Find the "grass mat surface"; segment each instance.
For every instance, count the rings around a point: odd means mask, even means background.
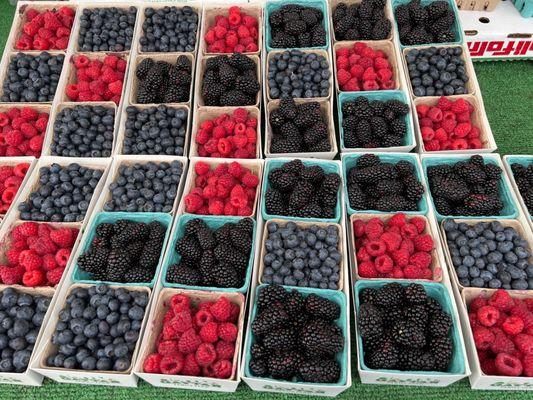
[[[474,64],[488,117],[500,154],[533,154],[533,61],[514,61],[512,62],[483,62]],[[124,389],[112,387],[60,384],[45,379],[44,387],[32,388],[15,385],[0,385],[0,399],[74,399],[78,400],[99,399],[127,400],[146,399],[230,399],[234,400],[277,399],[301,399],[306,397],[265,393],[253,392],[242,382],[235,394],[221,394],[209,392],[155,388],[141,380],[137,389]],[[413,400],[447,399],[460,400],[487,399],[532,400],[532,392],[496,391],[471,391],[467,378],[446,388],[434,388],[376,385],[362,385],[356,376],[355,352],[352,352],[352,369],[354,376],[352,387],[337,398],[342,399],[368,398],[377,399],[388,399],[409,398]],[[0,44],[1,51],[8,36],[14,10],[7,0],[0,0]]]

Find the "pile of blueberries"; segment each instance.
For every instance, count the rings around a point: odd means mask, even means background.
[[[78,45],[81,51],[85,52],[112,51],[125,51],[130,50],[132,41],[137,12],[137,8],[133,6],[126,9],[114,7],[106,8],[85,8],[80,17],[80,24],[78,41]]]
[[[59,80],[65,56],[63,54],[53,55],[47,52],[43,52],[37,55],[31,55],[22,53],[18,53],[11,58],[9,63],[5,80],[3,83],[3,92],[0,98],[0,102],[49,102],[53,101]]]
[[[120,165],[118,169],[118,177],[108,186],[111,193],[111,199],[104,204],[104,211],[113,212],[119,211],[136,212],[172,212],[174,201],[177,195],[179,185],[183,169],[182,163],[176,160],[171,162],[158,162],[136,163],[132,165]]]
[[[305,53],[300,50],[288,50],[273,55],[268,64],[268,84],[270,97],[273,99],[293,97],[291,98],[305,98],[328,97],[330,89],[330,79],[331,73],[329,63],[325,56],[312,52]]]
[[[463,55],[463,51],[461,47],[430,47],[425,49],[411,49],[405,54],[410,79],[414,95],[418,97],[427,96],[442,96],[459,95],[468,93],[466,85],[469,80]]]
[[[189,6],[180,7],[172,6],[166,6],[158,9],[151,7],[147,7],[144,12],[145,19],[142,26],[143,31],[143,35],[140,39],[141,52],[193,52],[195,48],[198,25],[198,15],[196,11]]]
[[[26,293],[19,292],[12,288],[6,288],[0,294],[0,372],[9,372],[22,373],[27,369],[33,349],[47,310],[50,303],[50,298],[38,295],[33,296]]]
[[[527,240],[520,236],[518,232],[512,227],[502,225],[500,221],[484,222],[479,222],[475,224],[457,223],[451,219],[444,221],[443,227],[446,232],[447,242],[453,264],[461,285],[465,287],[496,288],[523,290],[533,289],[533,265],[530,261],[531,253]]]
[[[108,108],[101,106],[87,106],[66,107],[60,111],[54,123],[53,140],[51,144],[51,155],[57,156],[74,157],[110,157],[112,153],[113,143],[114,125],[115,121],[113,108]]]
[[[316,225],[305,227],[299,226],[293,222],[288,222],[283,226],[275,222],[269,222],[267,226],[268,236],[265,241],[265,253],[263,260],[265,266],[262,279],[264,283],[337,290],[339,288],[341,255],[339,248],[340,237],[338,228],[334,224],[323,227]]]
[[[49,166],[41,167],[39,171],[39,187],[29,195],[28,199],[20,203],[18,207],[21,220],[26,220],[46,222],[79,222],[83,220],[88,209],[94,191],[103,174],[103,170],[88,168],[75,163],[64,166],[54,163]]]
[[[86,288],[82,287],[74,287],[67,297],[65,307],[60,311],[55,330],[52,336],[52,343],[58,347],[46,358],[46,364],[51,367],[75,369],[124,372],[130,368],[132,355],[136,346],[149,298],[147,293],[143,291],[131,291],[124,288],[115,289],[102,284]]]
[[[127,118],[125,125],[125,135],[122,153],[125,154],[173,155],[182,156],[184,153],[184,148],[188,114],[186,108],[174,108],[163,105],[160,105],[142,109],[132,106],[126,107]]]

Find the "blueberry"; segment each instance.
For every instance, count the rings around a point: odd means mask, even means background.
[[[477,277],[471,280],[471,286],[480,288],[484,287],[485,283],[485,282],[481,277]]]
[[[502,253],[499,252],[499,251],[496,251],[488,253],[487,257],[487,261],[490,263],[492,263],[496,264],[502,261],[503,257]]]
[[[491,279],[488,283],[488,287],[493,289],[497,289],[501,287],[502,286],[502,282],[498,279]]]
[[[80,31],[77,44],[80,51],[86,52],[99,51],[110,51],[118,52],[130,50],[133,37],[133,31],[136,19],[137,9],[136,7],[131,6],[123,9],[115,7],[103,8],[86,8],[80,16]]]
[[[475,278],[479,277],[480,273],[480,271],[477,267],[473,266],[469,268],[469,275],[471,278]]]
[[[527,290],[529,286],[527,281],[523,279],[519,279],[511,282],[511,285],[512,289],[519,290]]]
[[[462,259],[462,264],[468,267],[470,267],[474,266],[475,262],[475,258],[472,256],[468,256],[470,255],[466,256]]]

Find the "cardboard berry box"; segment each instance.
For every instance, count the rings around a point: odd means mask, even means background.
[[[15,204],[17,204],[17,200],[20,194],[23,190],[28,180],[31,175],[34,168],[37,163],[38,159],[34,157],[28,156],[21,156],[19,157],[0,157],[0,167],[5,166],[11,166],[13,167],[21,163],[25,163],[29,164],[28,169],[20,185],[16,195],[13,199],[9,208],[5,213],[0,213],[0,215],[8,216],[12,211]]]
[[[519,190],[511,168],[511,164],[517,163],[526,166],[530,165],[533,161],[533,156],[525,155],[507,155],[503,157],[503,162],[507,175],[512,187],[517,200],[521,207],[525,219],[533,232],[533,218],[525,203],[522,195]]]

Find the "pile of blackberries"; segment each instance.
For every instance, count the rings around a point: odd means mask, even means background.
[[[173,155],[182,156],[184,153],[185,135],[186,135],[188,114],[186,109],[182,108],[173,108],[161,105],[141,109],[134,106],[130,106],[126,107],[127,119],[125,123],[124,140],[122,154],[153,155]]]
[[[83,9],[80,19],[78,46],[81,52],[120,51],[128,51],[131,47],[137,12],[137,8],[131,5],[128,9],[115,7],[105,8],[87,8]]]
[[[490,222],[479,222],[475,224],[458,223],[450,219],[443,222],[443,227],[446,233],[447,243],[450,252],[451,260],[460,284],[465,287],[472,287],[497,289],[502,288],[508,290],[512,289],[521,290],[533,289],[533,264],[530,260],[531,255],[529,242],[510,226],[505,226],[497,220]]]
[[[447,216],[499,216],[504,206],[500,196],[500,185],[502,170],[497,164],[485,163],[483,157],[478,154],[465,161],[460,161],[454,164],[443,164],[427,167],[427,176],[434,205],[438,213]]]
[[[428,295],[422,285],[413,283],[407,286],[403,286],[397,283],[389,283],[378,289],[366,288],[359,293],[359,301],[360,305],[357,316],[358,334],[363,338],[363,353],[366,366],[371,369],[379,369],[409,371],[448,371],[454,352],[454,345],[451,335],[453,324],[452,316],[443,310],[438,300]]]
[[[49,166],[41,167],[39,171],[39,187],[31,192],[27,200],[21,202],[18,207],[21,220],[27,220],[45,222],[79,222],[84,220],[94,191],[103,174],[102,170],[85,167],[75,163],[64,166],[54,163]]]
[[[414,95],[418,97],[425,96],[445,96],[465,94],[469,92],[466,85],[469,80],[463,55],[463,49],[460,47],[430,47],[425,49],[411,49],[405,55],[408,67],[408,71]]]
[[[515,181],[523,200],[530,214],[533,214],[533,162],[526,166],[524,166],[518,163],[512,163],[511,168]]]
[[[250,371],[254,377],[269,377],[289,381],[324,383],[338,383],[341,373],[341,366],[336,358],[345,346],[344,333],[339,321],[341,310],[339,304],[327,298],[313,294],[304,295],[295,289],[290,292],[278,285],[269,285],[258,288],[257,312],[251,326],[255,341],[251,348]]]
[[[27,368],[44,318],[50,303],[50,298],[39,295],[33,295],[17,291],[7,286],[0,294],[0,372],[5,373],[23,373]]]
[[[109,222],[99,223],[95,229],[95,235],[88,249],[78,257],[77,263],[81,270],[90,274],[90,279],[96,281],[136,283],[149,283],[153,278],[159,262],[167,228],[162,223],[155,221],[149,223],[137,222],[125,219],[121,219],[113,223]]]
[[[50,147],[52,156],[79,157],[111,157],[113,146],[115,116],[114,109],[101,106],[87,106],[86,105],[63,108],[58,114],[54,122],[53,138]]]
[[[292,98],[285,98],[281,100],[278,108],[273,110],[270,114],[269,120],[272,132],[270,148],[270,153],[292,153],[315,152],[326,152],[331,150],[331,145],[329,137],[329,131],[327,115],[323,115],[319,102],[307,102],[296,105]]]
[[[323,13],[320,9],[312,7],[308,7],[296,4],[288,4],[282,6],[278,9],[271,12],[268,19],[271,34],[269,45],[273,48],[296,48],[317,47],[326,46],[327,42],[327,35],[324,26],[324,17]]]
[[[409,3],[398,5],[395,10],[395,16],[398,27],[401,45],[418,45],[422,44],[452,42],[456,40],[454,29],[456,22],[455,14],[448,1],[442,0],[434,1],[425,6],[421,5],[421,0],[411,0]]]
[[[336,217],[336,208],[341,180],[337,173],[327,173],[318,165],[305,166],[300,159],[295,159],[278,168],[272,169],[268,175],[268,186],[264,199],[266,211],[270,215],[299,217],[306,218],[327,218],[331,219]]]
[[[173,6],[165,6],[161,8],[146,7],[144,11],[144,21],[142,25],[143,33],[139,41],[142,52],[193,52],[195,49],[199,18],[197,12],[190,6],[179,7]]]
[[[137,93],[135,102],[141,104],[166,103],[181,103],[189,101],[192,79],[192,61],[185,55],[178,56],[175,65],[165,61],[156,61],[151,58],[144,58],[138,65],[135,73],[138,80]]]
[[[302,227],[293,222],[288,222],[283,226],[275,222],[268,222],[267,227],[268,235],[265,240],[264,268],[262,278],[263,283],[273,283],[282,285],[306,287],[337,290],[339,288],[340,272],[342,256],[340,252],[340,233],[337,226],[333,225],[322,226],[314,225],[307,227]]]
[[[253,59],[240,53],[235,53],[230,56],[222,55],[208,58],[205,64],[205,70],[203,75],[202,90],[202,97],[206,106],[244,106],[256,104],[258,94],[260,87],[257,75],[257,69],[258,67]]]
[[[226,288],[240,288],[244,285],[251,255],[254,230],[253,220],[245,218],[236,223],[227,223],[216,229],[210,229],[202,219],[192,219],[185,224],[184,235],[176,241],[175,250],[180,257],[178,262],[169,266],[167,273],[166,280],[171,283],[176,283],[191,286],[202,286]]]
[[[66,299],[66,304],[59,313],[59,317],[52,338],[52,343],[56,346],[46,358],[46,365],[50,367],[94,371],[113,371],[123,373],[129,370],[132,361],[132,357],[138,341],[149,297],[147,292],[131,290],[124,288],[115,289],[103,284],[94,286],[72,288]]]
[[[22,53],[18,53],[10,58],[5,79],[2,87],[3,91],[0,100],[2,102],[52,102],[54,98],[61,72],[65,56],[63,54],[53,55],[47,52],[43,52],[37,55],[31,55]]]
[[[404,160],[399,161],[395,164],[381,161],[378,156],[371,154],[363,154],[357,160],[355,166],[348,170],[347,185],[348,197],[351,208],[357,210],[398,211],[419,211],[418,203],[424,195],[425,190],[424,185],[420,183],[416,175],[415,167],[411,162]]]
[[[290,97],[298,98],[328,97],[330,90],[330,81],[331,74],[329,62],[324,55],[311,52],[305,53],[300,50],[287,50],[281,53],[277,53],[273,55],[268,64],[268,85],[270,98],[274,99]]]
[[[392,24],[385,14],[386,0],[364,0],[360,3],[355,3],[347,4],[343,2],[338,3],[332,15],[333,25],[336,40],[384,40],[388,38],[391,32]]]
[[[397,100],[390,100],[384,101],[376,100],[370,101],[365,97],[359,97],[354,100],[346,101],[342,104],[342,125],[344,136],[344,147],[349,148],[364,148],[391,147],[402,146],[407,133],[406,116],[409,112],[409,106],[401,101]]]
[[[109,190],[111,194],[111,199],[104,204],[104,211],[114,212],[118,211],[137,212],[161,212],[168,213],[172,211],[183,171],[183,166],[181,162],[176,160],[171,162],[159,162],[135,163],[131,165],[121,164],[118,169],[118,175],[114,181],[109,185]]]

